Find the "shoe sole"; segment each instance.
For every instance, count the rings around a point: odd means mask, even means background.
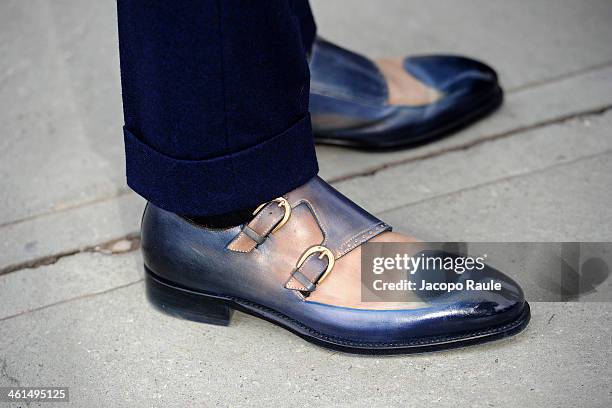
[[[197,322],[227,326],[230,322],[233,310],[238,310],[265,320],[284,328],[310,342],[323,347],[350,353],[363,354],[404,354],[428,352],[468,346],[512,336],[522,331],[527,325],[530,319],[530,307],[526,301],[521,315],[513,321],[499,326],[473,332],[468,332],[452,336],[441,336],[421,338],[401,343],[362,343],[325,335],[277,311],[244,299],[218,296],[180,287],[157,276],[145,266],[145,282],[147,299],[157,309],[171,316]]]
[[[381,135],[380,140],[375,143],[347,138],[340,138],[327,134],[315,134],[315,143],[319,144],[346,147],[362,150],[376,151],[395,150],[423,145],[443,138],[466,127],[496,111],[502,105],[504,98],[503,90],[498,86],[490,95],[483,99],[483,101],[477,108],[462,116],[453,122],[450,122],[441,127],[424,131],[420,133],[410,135],[410,137],[405,139],[401,138],[389,141],[384,140],[385,135]]]

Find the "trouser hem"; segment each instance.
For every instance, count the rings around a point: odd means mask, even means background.
[[[124,128],[127,182],[132,189],[156,206],[178,214],[200,216],[215,215],[252,207],[280,196],[300,186],[317,174],[318,168],[310,120],[308,114],[284,132],[251,147],[221,156],[202,160],[186,160],[170,157],[156,150],[144,142],[128,129]]]

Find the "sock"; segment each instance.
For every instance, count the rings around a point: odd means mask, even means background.
[[[218,228],[216,229],[233,227],[250,221],[253,217],[254,208],[252,209],[244,209],[218,215],[208,216],[184,216],[189,220],[203,226],[211,228]]]

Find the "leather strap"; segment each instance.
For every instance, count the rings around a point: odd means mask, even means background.
[[[321,278],[328,268],[328,261],[326,257],[319,258],[317,253],[309,256],[301,266],[294,268],[288,280],[285,285],[285,288],[299,291],[305,293],[313,292],[318,284]],[[391,228],[386,224],[382,223],[371,226],[369,230],[358,234],[340,246],[340,248],[349,248],[353,249],[377,235]],[[344,252],[329,248],[334,253],[339,253],[342,255],[333,257],[337,259],[351,250],[344,249]]]
[[[259,234],[250,227],[246,224],[241,231],[245,234],[259,245],[263,243],[265,241],[266,237]]]
[[[324,258],[320,260],[316,253],[307,258],[303,265],[292,270],[289,280],[285,283],[285,288],[305,292],[311,292],[316,289],[316,285],[327,267],[327,260]]]
[[[274,202],[270,202],[247,224],[243,226],[241,232],[228,244],[227,248],[232,251],[239,252],[250,252],[264,242],[274,228],[282,219],[285,211]]]

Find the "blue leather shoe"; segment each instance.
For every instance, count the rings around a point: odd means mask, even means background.
[[[389,77],[380,64],[318,38],[313,46],[310,60],[311,80],[310,108],[315,136],[318,143],[337,145],[368,149],[390,149],[422,144],[437,139],[472,123],[498,108],[503,101],[503,93],[494,70],[483,63],[465,57],[440,55],[408,57],[397,63],[413,81],[429,88],[439,95],[434,102],[418,105],[407,105],[391,100]]]
[[[494,280],[502,286],[501,290],[447,293],[436,297],[426,291],[412,303],[362,302],[360,271],[361,245],[366,242],[409,242],[411,238],[390,232],[391,227],[360,208],[316,176],[303,186],[258,208],[252,220],[244,225],[223,229],[210,229],[149,204],[143,216],[141,237],[145,266],[148,299],[158,308],[170,314],[195,321],[228,325],[234,308],[279,325],[312,342],[330,348],[359,353],[402,353],[426,351],[459,346],[495,339],[517,333],[527,325],[530,314],[521,289],[513,280],[488,266],[470,277],[477,281]],[[435,279],[443,279],[442,275],[434,274]]]

